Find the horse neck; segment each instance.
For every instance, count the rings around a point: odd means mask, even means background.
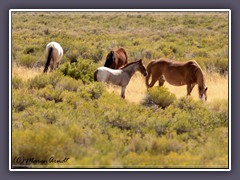
[[[130,78],[131,78],[136,71],[137,71],[137,67],[138,67],[136,63],[135,63],[128,65],[128,66],[121,70],[124,70],[122,71],[128,74]]]
[[[197,74],[197,78],[198,86],[199,94],[201,94],[201,90],[202,92],[205,88],[205,80],[201,69],[199,68],[198,68],[197,72],[196,76]]]

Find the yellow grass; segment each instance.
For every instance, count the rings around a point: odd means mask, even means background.
[[[228,99],[228,77],[223,77],[217,74],[206,74],[205,77],[206,81],[206,85],[208,88],[207,94],[208,96],[208,100],[206,101],[210,102],[216,99]],[[136,73],[132,78],[129,83],[129,84],[126,89],[125,96],[126,96],[126,100],[133,103],[141,103],[141,101],[145,98],[147,90],[145,85],[145,81],[143,76],[139,73]],[[186,96],[187,91],[186,90],[186,86],[173,86],[165,82],[164,86],[165,86],[173,93],[179,98],[185,96]],[[108,91],[120,94],[121,88],[112,85],[108,85],[107,88]],[[198,94],[198,89],[196,84],[191,94],[192,97],[197,100],[199,99]],[[158,86],[158,83],[156,83],[155,86]]]
[[[41,69],[28,68],[23,66],[18,66],[14,64],[12,66],[12,77],[19,77],[24,80],[27,81],[25,80],[31,79],[40,74],[44,71]]]

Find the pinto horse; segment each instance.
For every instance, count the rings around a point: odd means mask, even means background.
[[[125,98],[125,90],[131,78],[134,74],[137,70],[138,71],[145,76],[147,75],[147,73],[146,69],[143,64],[141,59],[138,61],[132,62],[125,65],[119,69],[112,69],[105,67],[101,67],[97,69],[94,73],[94,79],[95,81],[104,82],[110,83],[116,85],[121,86],[121,97],[124,98]]]
[[[202,71],[200,67],[197,63],[196,61],[192,60],[185,62],[174,62],[167,59],[160,59],[158,60],[153,60],[148,64],[147,69],[148,74],[146,77],[146,85],[148,88],[153,87],[156,81],[159,81],[159,86],[163,85],[166,80],[170,85],[178,86],[187,85],[187,96],[189,95],[190,96],[192,90],[196,84],[198,84],[198,88],[199,96],[200,99],[207,100],[207,95],[206,93],[208,88],[206,87],[205,86],[205,79]],[[150,85],[149,83],[149,79],[152,74],[152,79]]]
[[[127,53],[124,48],[120,48],[114,51],[110,51],[107,56],[106,59],[104,66],[105,67],[107,67],[113,69],[118,69],[122,66],[128,63],[128,57]]]
[[[47,44],[45,51],[46,62],[45,67],[43,72],[46,73],[48,70],[49,65],[50,65],[51,71],[57,69],[59,65],[63,55],[63,50],[60,44],[56,42],[51,42]]]

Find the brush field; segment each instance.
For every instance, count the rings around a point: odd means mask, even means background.
[[[201,168],[228,168],[229,115],[228,110],[228,73],[229,69],[228,54],[228,14],[223,12],[102,12],[12,12],[12,47],[11,51],[12,109],[11,127],[12,133],[12,150],[11,154],[13,167],[48,168]],[[135,74],[126,88],[126,100],[120,99],[120,88],[115,86],[93,81],[93,73],[96,69],[104,64],[106,55],[109,51],[122,46],[127,50],[130,62],[141,58],[146,66],[150,60],[165,57],[178,61],[196,60],[204,71],[208,93],[208,102],[198,100],[197,85],[193,90],[191,97],[186,97],[186,86],[174,87],[165,82],[164,87],[159,88],[157,84],[148,91],[145,85],[144,77],[139,73]],[[56,71],[46,74],[42,73],[45,62],[44,51],[46,44],[53,40],[61,44],[65,52],[61,64]],[[51,157],[58,161],[50,161]],[[68,161],[60,161],[68,157]]]

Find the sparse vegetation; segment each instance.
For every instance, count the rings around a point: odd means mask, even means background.
[[[228,84],[228,19],[226,13],[152,13],[96,13],[24,12],[12,13],[12,165],[25,165],[33,168],[38,167],[95,168],[228,168],[228,97],[226,91]],[[146,66],[151,59],[165,56],[180,61],[196,59],[206,73],[206,78],[210,93],[208,102],[200,101],[193,91],[193,97],[185,97],[186,88],[174,90],[166,84],[162,88],[157,87],[147,90],[144,83],[143,76],[137,73],[130,82],[126,92],[126,100],[121,99],[113,86],[93,81],[93,72],[102,65],[108,52],[117,47],[123,47],[128,51],[129,61],[143,58]],[[60,43],[64,50],[63,60],[59,68],[55,71],[44,75],[41,69],[45,61],[44,56],[44,49],[47,43],[53,40]],[[15,161],[17,157],[32,158],[39,160],[47,160],[51,157],[58,159],[70,158],[67,163],[34,163],[30,160],[19,163]],[[137,101],[133,98],[137,96]]]
[[[147,93],[147,95],[143,103],[144,105],[151,106],[157,106],[163,108],[165,108],[171,104],[176,100],[176,96],[173,93],[169,92],[169,91],[166,87],[162,86],[163,87],[154,87],[149,89]]]

